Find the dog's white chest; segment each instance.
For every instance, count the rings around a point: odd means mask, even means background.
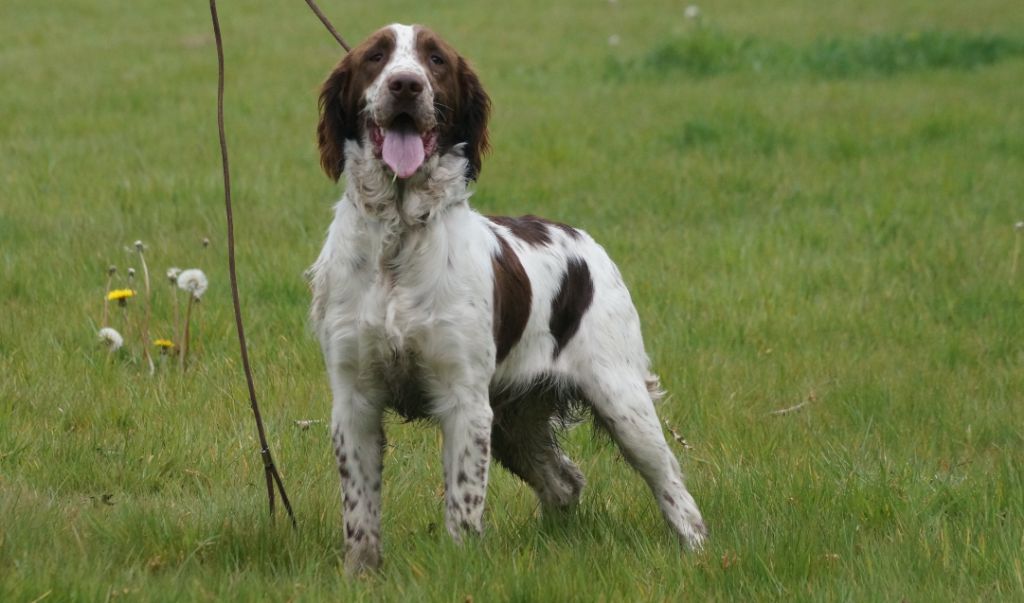
[[[360,323],[363,339],[370,341],[380,341],[384,343],[384,352],[391,353],[416,350],[418,342],[434,322],[435,311],[432,296],[409,287],[396,285],[391,275],[385,273],[378,276],[373,286],[367,293]]]

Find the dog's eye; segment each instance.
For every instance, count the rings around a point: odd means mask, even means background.
[[[376,52],[368,57],[368,60],[372,62],[379,62],[383,59],[384,55],[383,52]]]
[[[440,55],[436,54],[432,54],[430,57],[430,61],[435,65],[441,65],[445,64],[445,60]]]

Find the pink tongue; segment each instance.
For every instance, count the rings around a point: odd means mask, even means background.
[[[399,130],[395,129],[386,129],[382,151],[383,159],[399,178],[407,178],[414,174],[424,161],[425,153],[423,142],[417,130],[404,128]]]

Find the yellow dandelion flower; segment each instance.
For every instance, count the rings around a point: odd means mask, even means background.
[[[175,347],[174,342],[168,339],[156,339],[153,343],[156,347],[160,348],[161,354],[165,355],[170,353]]]
[[[110,291],[107,295],[107,299],[111,301],[117,301],[122,302],[136,295],[135,291],[131,289],[116,289]]]

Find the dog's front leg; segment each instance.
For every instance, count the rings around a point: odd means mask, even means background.
[[[343,511],[346,572],[351,575],[379,568],[381,561],[380,528],[382,455],[385,439],[381,421],[381,409],[367,401],[365,397],[350,389],[340,386],[335,388],[335,397],[332,415],[333,444],[341,480]]]
[[[463,395],[454,395],[442,404],[438,414],[444,438],[443,453],[446,494],[446,527],[456,541],[461,542],[463,533],[468,532],[478,534],[482,532],[484,503],[486,494],[490,459],[490,440],[493,415],[485,389],[471,394],[464,391]]]

